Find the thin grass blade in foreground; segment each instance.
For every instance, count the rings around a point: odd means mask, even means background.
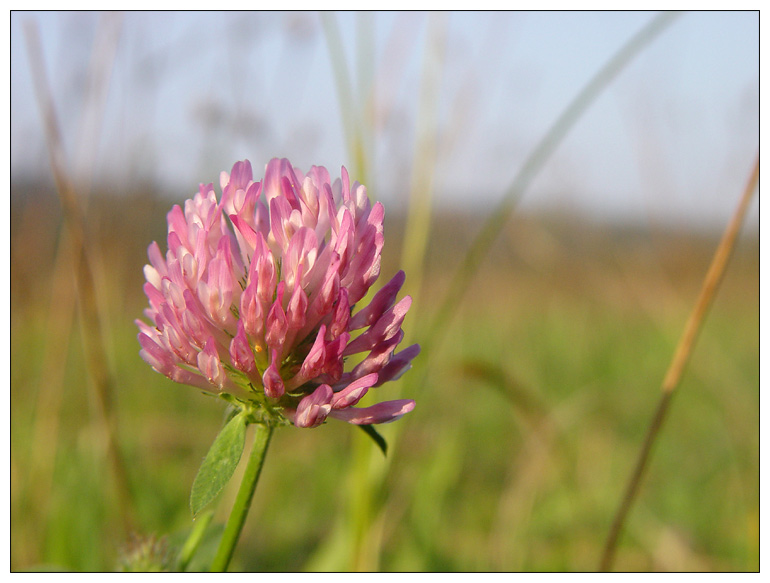
[[[420,300],[422,296],[424,268],[430,234],[438,135],[438,104],[445,67],[447,28],[446,14],[432,13],[428,18],[420,88],[419,92],[417,124],[405,231],[402,244],[401,265],[411,277],[414,301],[411,309],[420,311]],[[374,452],[360,439],[357,448],[357,462],[353,469],[356,477],[357,489],[352,499],[351,514],[355,523],[354,528],[355,539],[352,569],[361,572],[379,570],[383,531],[388,505],[383,501],[378,501],[372,493],[383,487],[381,483],[387,474],[384,467],[378,467],[373,457]],[[393,447],[397,447],[400,430],[403,426],[390,432],[389,439]],[[381,461],[387,467],[392,459],[387,458]]]
[[[353,157],[352,173],[357,176],[364,183],[370,183],[367,171],[367,157],[360,113],[355,106],[352,94],[352,86],[341,42],[342,36],[337,25],[336,19],[332,13],[324,11],[321,15],[323,27],[329,48],[341,110],[341,114],[348,150]]]
[[[356,439],[348,484],[347,511],[340,514],[335,528],[347,541],[348,557],[338,550],[337,537],[330,537],[327,547],[319,549],[313,562],[322,564],[324,569],[362,571],[375,571],[379,569],[383,507],[373,496],[385,474],[390,458],[379,459],[367,441]],[[372,76],[375,66],[370,42],[373,37],[372,21],[360,16],[355,34],[358,40],[357,55],[357,73],[359,84],[359,99],[364,101],[356,108],[342,44],[343,40],[333,14],[322,12],[322,22],[334,71],[340,108],[342,115],[349,153],[363,171],[374,157],[372,137],[368,130],[375,123],[367,117],[372,111],[375,95]],[[430,197],[427,192],[432,188],[432,179],[435,163],[435,96],[438,84],[438,75],[423,75],[423,87],[421,91],[421,126],[418,132],[418,151],[425,155],[414,164],[410,201],[409,222],[403,247],[402,264],[405,271],[411,274],[413,288],[418,295],[422,284],[422,270],[430,222]],[[443,36],[435,25],[429,49],[426,53],[425,68],[434,60],[441,60]],[[373,437],[384,453],[383,438],[374,432]],[[392,444],[396,441],[397,435],[393,430],[389,438]]]
[[[458,304],[483,259],[504,225],[517,201],[540,171],[569,131],[601,92],[627,64],[675,19],[676,13],[665,12],[659,15],[627,42],[588,83],[556,121],[527,159],[500,203],[472,244],[455,275],[446,295],[421,341],[422,346],[431,345],[441,337],[452,319],[452,312]],[[423,264],[427,247],[426,243],[430,222],[430,179],[418,180],[415,174],[402,260],[413,267]],[[341,38],[336,23],[330,15],[324,14],[324,26],[334,67],[341,107],[343,111],[353,110],[349,79],[341,44]],[[356,548],[368,548],[370,554],[379,554],[369,543],[364,543],[368,529],[363,523],[375,521],[369,500],[360,500],[355,509],[356,523],[353,527]],[[354,130],[347,119],[345,129],[350,150],[356,159],[361,152],[360,126]],[[424,360],[419,378],[412,376],[415,386],[425,386],[429,365]],[[360,482],[364,482],[364,452],[360,452],[363,460],[353,468]],[[423,146],[430,144],[430,124],[426,123],[418,137],[424,141]],[[370,568],[375,561],[363,563],[358,555],[352,560],[354,569]],[[426,79],[425,96],[431,95],[430,79]],[[417,197],[418,188],[428,189],[422,200]],[[431,159],[432,150],[426,149],[422,151],[426,161]],[[416,285],[418,295],[421,286]]]
[[[598,96],[635,56],[645,48],[677,18],[680,13],[664,12],[657,16],[634,36],[599,70],[562,113],[528,157],[500,202],[472,243],[455,275],[431,325],[421,343],[428,354],[434,342],[441,337],[452,319],[452,314],[479,268],[482,261],[504,226],[517,202],[568,133]]]
[[[611,527],[600,564],[600,571],[607,571],[611,569],[623,525],[638,491],[654,443],[660,431],[675,391],[678,386],[703,322],[725,272],[727,264],[734,248],[735,242],[758,182],[759,166],[758,156],[753,170],[735,212],[724,233],[705,278],[700,294],[687,322],[661,386],[662,394],[641,449],[633,472]]]
[[[119,445],[116,415],[114,405],[115,384],[107,365],[101,318],[99,313],[84,218],[76,190],[67,168],[66,155],[51,92],[47,81],[38,30],[32,23],[27,23],[25,31],[33,81],[41,112],[52,172],[64,213],[64,222],[70,238],[74,270],[78,290],[81,322],[84,332],[84,350],[88,368],[95,391],[107,446],[107,454],[112,466],[124,528],[130,532],[133,522],[133,497],[124,459]]]
[[[56,457],[61,405],[64,401],[63,376],[67,360],[75,311],[76,293],[72,280],[72,256],[68,230],[63,230],[59,236],[53,272],[45,351],[42,368],[43,374],[39,384],[33,431],[29,451],[27,486],[24,490],[32,496],[33,504],[40,508],[40,516],[49,516],[48,508],[54,477],[54,462]],[[80,155],[76,157],[74,174],[78,181],[81,206],[85,207],[88,201],[93,163],[109,80],[120,33],[121,17],[112,12],[104,15],[94,42],[81,123]]]

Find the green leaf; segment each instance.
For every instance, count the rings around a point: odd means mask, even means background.
[[[230,419],[214,441],[201,466],[193,483],[190,501],[190,505],[193,517],[197,516],[201,509],[218,495],[230,479],[238,464],[244,448],[247,421],[245,415],[240,414]]]
[[[358,425],[362,430],[370,436],[381,450],[386,457],[387,454],[387,444],[384,438],[376,431],[372,425]]]

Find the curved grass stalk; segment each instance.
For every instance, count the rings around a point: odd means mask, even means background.
[[[117,434],[117,419],[113,401],[115,384],[107,365],[101,318],[99,314],[93,269],[88,247],[88,240],[81,203],[69,172],[64,145],[51,93],[46,77],[38,28],[32,23],[26,22],[25,30],[32,77],[41,113],[51,167],[58,195],[62,204],[65,227],[69,235],[72,253],[73,268],[77,284],[81,325],[84,332],[84,353],[88,371],[92,381],[101,416],[102,429],[105,436],[107,453],[115,480],[124,528],[128,531],[132,530],[133,516],[133,498],[125,462],[119,446]]]
[[[601,571],[609,571],[612,567],[619,538],[626,518],[639,489],[653,446],[662,426],[672,399],[693,349],[695,341],[724,274],[736,240],[758,182],[759,166],[758,157],[742,196],[717,248],[705,278],[699,295],[688,319],[661,386],[661,396],[656,410],[650,424],[624,495],[615,516],[609,532],[599,567]]]
[[[63,401],[63,372],[65,368],[75,310],[75,290],[71,287],[72,255],[67,231],[63,231],[59,237],[53,271],[51,300],[47,321],[49,342],[46,346],[42,369],[43,374],[39,385],[31,445],[27,489],[33,492],[34,505],[43,507],[42,515],[46,516],[50,490],[53,482],[54,464],[57,448],[60,407]],[[103,24],[95,41],[89,73],[88,91],[80,125],[81,129],[75,175],[84,183],[82,190],[83,204],[87,203],[89,187],[88,182],[92,172],[91,163],[104,108],[106,92],[114,58],[122,17],[113,13],[102,16]]]
[[[357,73],[360,97],[369,96],[359,109],[354,107],[353,89],[342,45],[342,38],[333,13],[322,12],[321,17],[333,67],[344,131],[348,150],[354,161],[354,173],[359,180],[371,186],[371,178],[367,174],[369,157],[372,153],[371,134],[366,132],[367,124],[372,114],[373,100],[373,73],[375,69],[373,61],[374,51],[372,46],[373,26],[371,19],[359,16],[357,30]],[[380,505],[372,498],[371,491],[381,480],[381,472],[374,470],[375,465],[382,471],[382,461],[373,459],[373,455],[379,456],[379,452],[373,452],[368,441],[356,440],[349,476],[348,512],[341,514],[339,530],[348,541],[348,547],[344,559],[338,551],[334,568],[358,571],[375,571],[379,562],[379,545],[372,542],[378,539],[375,522],[381,511]],[[418,204],[425,205],[416,194],[418,188],[424,185],[425,180],[419,180],[420,169],[416,166],[413,178],[413,190],[410,202],[412,207]],[[430,215],[428,201],[427,212],[421,212],[421,220],[407,228],[407,240],[410,232],[425,227]],[[420,253],[412,257],[413,261],[422,266],[426,244],[422,244]],[[419,277],[419,270],[411,270],[415,277]],[[325,556],[329,551],[323,551],[320,556]],[[419,289],[419,282],[413,288]]]
[[[402,266],[410,276],[412,295],[416,302],[412,309],[418,308],[431,223],[433,180],[436,160],[437,102],[445,52],[446,32],[446,21],[438,15],[430,15],[427,45],[425,49],[422,82],[420,90],[418,124],[406,227],[402,248]],[[384,459],[365,442],[359,439],[356,443],[351,471],[352,475],[353,489],[351,493],[350,526],[353,545],[350,566],[355,571],[373,571],[379,568],[381,542],[385,502],[379,501],[372,493],[380,488],[391,458]],[[389,436],[391,448],[395,446],[400,430],[394,427]]]
[[[445,64],[446,40],[446,21],[439,19],[440,13],[431,15],[426,43],[418,109],[415,155],[412,166],[411,190],[402,249],[401,265],[410,278],[413,298],[419,308],[430,229],[437,146],[438,122],[438,103],[440,95],[441,74]]]
[[[341,39],[342,37],[333,14],[324,10],[321,14],[323,27],[329,48],[338,96],[340,103],[340,114],[342,121],[348,149],[353,158],[352,175],[363,184],[369,184],[367,173],[367,159],[360,117],[354,105],[352,90],[352,85],[345,58]]]
[[[44,350],[41,378],[38,385],[33,428],[29,448],[27,483],[25,490],[30,496],[33,503],[45,517],[49,516],[51,498],[50,494],[54,485],[55,463],[58,448],[61,411],[65,393],[64,376],[72,334],[76,300],[75,290],[71,280],[72,258],[69,238],[66,231],[61,231],[52,276],[51,294],[47,318],[47,341]]]
[[[490,215],[485,224],[472,243],[455,275],[431,325],[421,343],[424,354],[430,354],[432,346],[447,328],[452,319],[452,314],[468,287],[482,261],[504,226],[519,199],[572,128],[598,96],[635,56],[651,43],[662,31],[674,21],[678,13],[663,11],[629,40],[589,81],[557,119],[526,160],[495,210]]]

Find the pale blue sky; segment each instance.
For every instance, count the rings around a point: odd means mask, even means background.
[[[376,125],[369,133],[374,160],[369,180],[376,197],[393,206],[406,199],[415,159],[415,138],[420,118],[437,132],[434,203],[457,206],[487,206],[500,199],[528,152],[589,78],[630,37],[655,15],[641,12],[411,13],[332,14],[342,36],[357,109],[370,103]],[[151,181],[181,200],[196,190],[198,182],[218,182],[218,172],[247,157],[258,169],[272,156],[287,156],[300,168],[319,163],[334,172],[353,161],[345,148],[342,118],[323,21],[317,13],[131,13],[123,15],[99,141],[81,148],[99,179],[118,186]],[[750,12],[701,12],[683,14],[622,73],[579,122],[526,195],[523,208],[547,208],[599,218],[648,221],[695,220],[721,226],[731,212],[757,152],[759,136],[759,49],[758,14]],[[29,19],[40,26],[50,81],[73,164],[83,123],[84,83],[96,34],[108,26],[97,13],[12,13],[11,24],[12,173],[48,173],[40,121],[30,79],[21,22]],[[426,114],[417,112],[425,71],[437,73],[436,96]],[[440,46],[439,58],[425,60],[428,46]]]

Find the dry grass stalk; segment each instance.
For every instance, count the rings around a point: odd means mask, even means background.
[[[612,568],[619,537],[626,518],[637,493],[648,462],[653,445],[659,433],[670,405],[694,346],[695,341],[724,274],[742,224],[758,182],[759,168],[758,156],[742,196],[717,248],[709,269],[706,275],[698,298],[687,322],[661,386],[662,395],[649,427],[623,498],[617,511],[608,535],[599,569],[606,572]]]

